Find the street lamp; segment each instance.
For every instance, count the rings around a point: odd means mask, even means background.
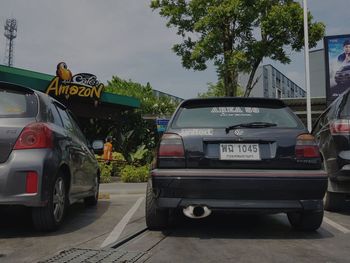
[[[307,98],[306,96],[307,116],[307,127],[309,132],[311,132],[312,128],[311,109],[311,102],[310,85],[310,81],[309,60],[309,50],[308,29],[308,15],[307,4],[307,0],[303,0],[304,21],[304,40],[305,60],[305,74],[306,88],[306,92]]]

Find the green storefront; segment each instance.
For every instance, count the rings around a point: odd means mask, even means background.
[[[98,119],[102,121],[112,121],[118,118],[123,111],[136,109],[140,107],[140,101],[136,98],[114,94],[102,91],[101,95],[98,101],[93,99],[81,98],[77,96],[70,96],[69,98],[62,96],[56,98],[64,104],[76,115],[83,125],[87,126],[93,119]],[[28,70],[0,65],[0,81],[18,84],[24,86],[43,92],[45,93],[51,82],[56,76]]]

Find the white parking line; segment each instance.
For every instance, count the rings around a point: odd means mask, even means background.
[[[135,203],[133,206],[122,219],[115,227],[108,237],[105,239],[101,246],[101,248],[105,247],[117,241],[119,237],[128,223],[131,218],[137,210],[143,201],[144,199],[144,197],[140,197]]]
[[[345,234],[350,233],[350,230],[337,223],[326,217],[323,217],[323,222],[324,222],[341,232]]]

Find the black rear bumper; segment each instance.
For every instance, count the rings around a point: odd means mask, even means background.
[[[158,208],[181,208],[191,205],[205,205],[214,210],[228,209],[232,210],[247,211],[274,211],[279,212],[301,210],[318,210],[322,209],[322,202],[327,186],[327,177],[325,173],[321,171],[294,171],[295,175],[290,171],[263,171],[201,170],[163,170],[159,169],[152,171],[152,186],[157,202]]]

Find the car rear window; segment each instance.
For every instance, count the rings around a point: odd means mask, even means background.
[[[11,90],[6,90],[2,89],[0,92],[0,118],[16,118],[35,117],[37,113],[37,100],[36,96],[32,93],[23,92]]]
[[[222,106],[216,105],[217,106],[212,106],[185,108],[180,108],[172,124],[172,127],[177,128],[218,128],[253,122],[264,122],[276,124],[274,127],[287,128],[299,128],[304,126],[291,111],[286,107],[271,108],[265,107],[245,107],[241,106],[237,107]]]

